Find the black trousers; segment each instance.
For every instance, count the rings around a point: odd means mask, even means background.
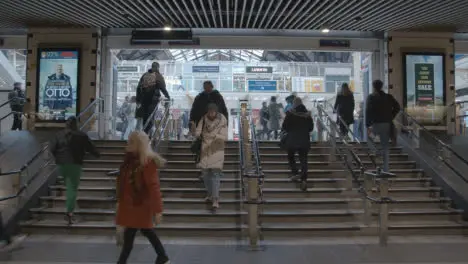
[[[156,263],[164,263],[168,261],[168,258],[164,248],[160,240],[156,234],[153,229],[140,229],[140,231],[149,241],[155,250],[158,256]],[[133,248],[134,241],[136,233],[139,230],[135,228],[126,228],[124,232],[124,240],[123,245],[119,259],[117,264],[126,264],[129,256]]]
[[[142,116],[143,122],[143,126],[147,125],[146,124],[146,123],[155,109],[158,105],[159,101],[158,103],[149,105],[142,105],[143,109],[143,118]],[[144,132],[150,136],[150,132],[153,127],[154,123],[155,116],[153,116],[153,118],[146,127],[143,127]]]
[[[11,130],[22,130],[22,120],[21,118],[22,114],[20,113],[14,113],[13,116],[13,122]]]
[[[289,149],[288,152],[288,160],[291,171],[294,175],[300,174],[297,168],[295,157],[295,154],[298,153],[301,166],[301,180],[303,181],[307,181],[308,173],[308,156],[309,148],[301,148],[299,149]]]
[[[349,132],[349,125],[345,124],[344,123],[340,121],[339,124],[340,134],[343,136],[347,136]]]

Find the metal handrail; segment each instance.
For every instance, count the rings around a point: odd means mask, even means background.
[[[377,169],[377,167],[378,167],[374,157],[371,153],[371,150],[369,149],[365,149],[367,150],[366,153],[367,155],[370,159],[374,167]],[[370,145],[372,149],[377,149],[376,145],[373,139],[368,135],[367,139],[367,143]],[[348,133],[349,133],[352,135],[353,139],[357,144],[361,144],[362,143],[357,137],[354,133],[354,132],[348,129]],[[341,116],[338,114],[337,113],[337,118],[340,123],[345,126],[348,127],[348,126]],[[335,111],[335,110],[329,101],[325,101],[325,103]],[[330,118],[328,114],[327,113],[328,118],[332,119]],[[325,112],[324,108],[323,111]]]
[[[434,140],[439,144],[448,150],[454,155],[461,161],[467,165],[468,165],[468,160],[463,157],[449,145],[442,141],[430,131],[416,120],[416,119],[407,113],[403,111],[399,112],[404,116],[409,119],[415,124],[418,126],[424,131]]]
[[[80,121],[80,118],[87,112],[92,109],[92,110],[96,110],[93,107],[97,105],[100,105],[97,107],[99,107],[98,111],[100,112],[102,111],[100,103],[104,101],[103,100],[102,98],[95,98],[97,99],[92,98],[90,103],[86,106],[84,110],[80,112],[77,116],[78,121]],[[94,117],[98,116],[97,115],[94,111],[93,114],[88,117],[85,121],[80,127],[79,129],[82,130],[88,125],[88,123],[92,121]]]
[[[1,108],[9,104],[14,100],[19,97],[15,97],[13,98],[12,98],[8,100],[1,104],[0,103],[0,108]]]
[[[160,100],[160,101],[153,110],[149,117],[148,118],[145,124],[143,124],[142,129],[144,132],[148,126],[153,122],[155,116],[158,111],[160,104],[164,102],[165,103],[171,103],[171,100],[169,99],[162,99],[164,100]],[[140,106],[141,108],[141,105]]]
[[[163,100],[165,108],[165,110],[161,119],[161,122],[159,122],[158,126],[154,131],[151,137],[151,141],[150,142],[154,149],[156,151],[161,141],[161,139],[163,135],[169,121],[171,102],[172,101],[167,100]],[[155,110],[154,113],[157,109],[157,106]]]
[[[35,161],[46,151],[50,148],[48,144],[44,144],[43,148],[37,152],[34,156],[19,169],[17,170],[0,173],[0,177],[5,176],[21,173],[25,170]],[[13,199],[19,196],[25,190],[27,186],[39,176],[39,172],[32,176],[23,187],[19,189],[17,193],[8,197],[6,197],[0,198],[0,201],[3,201]],[[81,113],[77,115],[77,118],[81,117],[83,113],[87,111],[101,99],[97,99],[99,100],[93,100]],[[51,158],[44,163],[44,164],[41,168],[41,169],[50,164],[50,162]]]

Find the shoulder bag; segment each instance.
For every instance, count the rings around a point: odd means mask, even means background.
[[[205,117],[203,117],[202,130],[200,136],[195,139],[192,143],[190,148],[192,153],[195,154],[195,159],[196,163],[198,163],[200,159],[202,145],[203,139],[203,134],[205,126]]]

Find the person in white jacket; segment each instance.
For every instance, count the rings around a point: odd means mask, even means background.
[[[217,105],[212,103],[207,106],[207,113],[198,124],[196,131],[196,137],[202,137],[202,143],[200,160],[197,166],[202,169],[202,175],[207,193],[206,201],[212,203],[213,210],[219,208],[219,197],[220,181],[222,174],[224,159],[225,142],[228,138],[228,123],[226,117],[219,112]]]

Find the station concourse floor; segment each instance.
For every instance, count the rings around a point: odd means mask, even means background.
[[[173,264],[271,264],[275,263],[316,264],[360,263],[373,264],[424,264],[457,264],[468,263],[468,238],[462,237],[441,236],[431,237],[391,237],[387,247],[379,247],[376,238],[362,237],[338,238],[318,238],[307,240],[281,240],[264,242],[264,250],[252,252],[243,247],[239,247],[238,241],[214,240],[208,240],[162,239]],[[0,263],[9,264],[100,264],[115,263],[119,252],[112,236],[102,237],[96,237],[56,235],[34,235],[26,239],[19,248],[11,252],[0,252]],[[154,263],[155,255],[153,250],[143,237],[138,237],[128,263]]]

